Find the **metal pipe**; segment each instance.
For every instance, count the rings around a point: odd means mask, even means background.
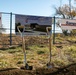
[[[10,47],[12,44],[12,11],[10,14]]]
[[[53,31],[53,44],[55,44],[55,17],[54,15],[54,20]]]

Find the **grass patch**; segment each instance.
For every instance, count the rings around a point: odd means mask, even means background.
[[[76,47],[75,42],[72,46],[72,44],[70,45],[69,43],[71,42],[67,43],[63,44],[64,41],[65,42],[66,41],[67,42],[67,40],[67,39],[72,41],[72,38],[70,38],[67,36],[66,38],[62,38],[60,37],[56,38],[56,41],[63,43],[62,44],[52,45],[52,52],[51,50],[52,54],[52,63],[53,63],[57,66],[64,66],[70,63],[72,63],[72,61],[69,61],[69,58],[73,59],[75,63],[76,61]],[[45,43],[43,44],[37,44],[31,45],[27,45],[26,53],[27,63],[28,61],[30,65],[35,65],[33,66],[40,67],[42,67],[38,65],[40,64],[41,65],[44,65],[44,67],[47,62],[48,60],[49,62],[49,45],[47,44],[46,46]],[[7,67],[17,67],[23,64],[24,58],[23,54],[22,47],[16,47],[14,48],[9,48],[4,50],[0,50],[0,68]],[[59,58],[58,54],[60,53],[59,50],[60,50],[63,56],[63,59]],[[41,38],[46,39],[45,37],[41,37]],[[75,40],[74,38],[73,41]],[[36,40],[35,41],[36,43]]]
[[[46,52],[42,51],[37,51],[37,54],[44,54]]]

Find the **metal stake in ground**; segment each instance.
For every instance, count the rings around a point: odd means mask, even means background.
[[[17,28],[20,34],[21,34],[22,40],[22,47],[24,55],[24,62],[25,66],[23,67],[21,67],[21,69],[25,69],[32,70],[32,66],[29,66],[27,63],[26,58],[26,54],[25,45],[24,34],[23,36],[24,30],[25,27],[23,26],[17,26]],[[21,33],[20,28],[23,29],[23,32],[22,31]]]

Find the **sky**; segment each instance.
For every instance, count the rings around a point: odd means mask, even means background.
[[[55,11],[54,7],[58,7],[63,5],[64,4],[69,4],[69,0],[0,0],[0,12],[5,12],[10,13],[11,12],[17,14],[30,15],[44,16],[49,16],[53,17],[55,13]],[[11,17],[7,15],[6,18],[4,17],[3,19],[6,19],[2,21],[5,21],[2,23],[5,28],[6,28],[10,26],[9,20],[10,21],[8,17]],[[74,0],[71,0],[72,5],[75,5],[76,6],[76,4],[74,2]],[[15,27],[13,24],[13,29]]]
[[[53,7],[55,7],[53,6],[57,7],[64,4],[68,4],[69,2],[68,1],[70,0],[0,0],[0,12],[9,12],[21,14],[31,15],[35,15],[48,16],[53,16],[55,12]],[[71,0],[73,2],[74,4],[73,0]]]

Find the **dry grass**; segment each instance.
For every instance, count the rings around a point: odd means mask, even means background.
[[[75,37],[69,38],[70,37],[65,37],[65,39],[60,37],[59,37],[57,38],[56,39],[56,40],[58,44],[56,44],[52,45],[52,61],[51,61],[54,65],[54,66],[58,67],[65,66],[72,63],[76,63],[76,43],[73,41],[76,41]],[[36,42],[36,36],[34,40],[33,38],[33,46],[31,41],[31,46],[30,43],[26,43],[27,47],[26,45],[27,49],[26,47],[27,62],[29,65],[33,65],[33,67],[46,67],[47,62],[48,64],[49,58],[49,50],[48,39],[46,45],[43,41],[45,40],[42,40],[42,42],[38,42],[39,37]],[[22,63],[24,62],[24,58],[22,50],[22,49],[21,45],[20,47],[16,47],[12,49],[13,48],[9,48],[5,50],[0,49],[0,68],[13,67],[15,68],[16,66],[16,68],[21,66],[25,64]],[[41,37],[41,38],[46,40],[46,37],[44,38],[45,37]],[[29,40],[28,42],[30,42]],[[32,37],[31,38],[32,40]],[[37,43],[34,43],[35,42]]]

